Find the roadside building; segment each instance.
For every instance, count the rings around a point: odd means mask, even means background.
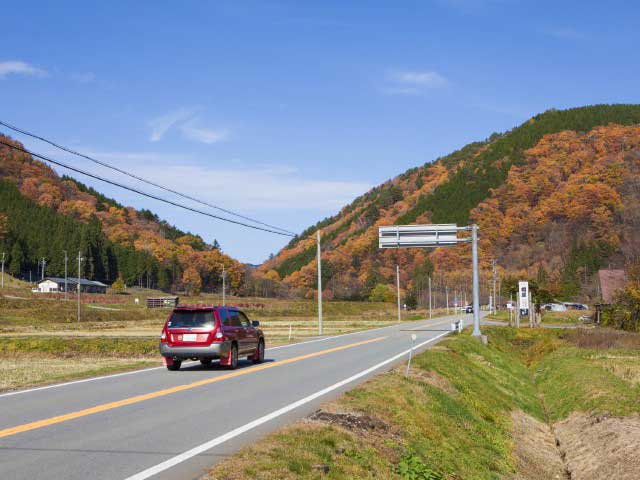
[[[102,282],[84,279],[80,279],[72,277],[67,277],[67,287],[69,292],[77,292],[79,282],[82,293],[92,293],[105,294],[107,290],[108,286]],[[37,287],[33,292],[42,293],[50,293],[65,292],[65,279],[58,277],[47,277],[37,283]]]
[[[612,304],[616,293],[624,289],[626,282],[626,278],[625,271],[621,269],[603,269],[598,271],[598,276],[600,287],[602,302],[605,304]]]

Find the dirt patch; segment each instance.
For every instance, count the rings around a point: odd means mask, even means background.
[[[331,412],[319,410],[308,417],[309,420],[339,426],[351,431],[357,431],[385,433],[389,430],[389,425],[376,418],[363,414],[351,412]]]
[[[411,368],[409,374],[409,378],[427,383],[448,393],[453,395],[458,392],[448,379],[435,372],[418,368]],[[398,369],[399,373],[405,374],[406,370],[403,366],[401,373]]]
[[[598,480],[605,479],[628,480],[637,480],[640,476],[640,457],[637,453],[640,449],[640,417],[636,416],[623,418],[603,416],[590,416],[580,413],[572,413],[567,419],[555,425],[556,435],[559,441],[559,446],[565,457],[566,468],[570,472],[572,480]]]
[[[512,422],[512,433],[514,445],[513,453],[517,469],[517,473],[509,477],[509,480],[539,480],[566,479],[567,477],[561,457],[556,444],[554,435],[548,425],[520,411],[514,411],[511,416]]]

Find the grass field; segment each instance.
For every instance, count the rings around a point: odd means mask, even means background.
[[[416,358],[410,377],[405,379],[402,368],[379,376],[346,394],[336,402],[322,406],[321,412],[265,438],[219,464],[209,474],[209,479],[341,479],[364,478],[407,479],[527,479],[566,478],[566,468],[549,425],[570,421],[570,416],[583,411],[592,418],[602,415],[628,416],[640,413],[637,364],[640,359],[640,337],[608,331],[517,330],[503,327],[490,327],[484,332],[489,334],[489,346],[484,346],[466,334],[445,340]],[[583,476],[579,478],[635,478],[631,469],[626,476]],[[569,451],[566,462],[573,459]]]

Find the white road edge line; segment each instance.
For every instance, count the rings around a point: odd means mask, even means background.
[[[79,380],[49,385],[27,389],[14,391],[0,394],[0,398],[41,391],[90,382],[95,381],[148,372],[166,368],[163,366],[159,366],[129,371],[120,373],[87,378]],[[391,328],[399,326],[397,323],[392,325],[342,334],[306,341],[288,344],[274,347],[270,347],[266,349],[267,351],[298,346],[306,344],[330,340],[341,337],[371,332],[378,330]],[[404,325],[427,321],[427,319],[411,322],[405,322],[399,325]],[[187,365],[197,362],[184,363]]]
[[[346,385],[377,370],[386,365],[395,361],[408,354],[411,349],[408,349],[356,374],[299,400],[283,407],[224,434],[156,465],[127,478],[124,480],[144,480],[171,468],[229,440],[287,413],[322,396]],[[451,332],[445,332],[434,337],[415,346],[415,350],[444,336]]]

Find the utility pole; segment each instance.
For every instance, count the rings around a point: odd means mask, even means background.
[[[514,310],[513,298],[511,294],[510,298],[510,302],[509,304],[511,308],[509,308],[509,327],[512,327],[513,325],[512,320],[513,308]]]
[[[42,261],[42,274],[41,279],[44,280],[45,273],[46,261],[46,260],[43,256]]]
[[[4,288],[4,272],[5,256],[5,252],[2,252],[2,267],[1,284],[1,288]]]
[[[223,306],[226,306],[226,271],[224,263],[222,266],[222,292],[223,302]]]
[[[445,286],[446,298],[446,312],[448,316],[449,314],[449,299],[448,286]]]
[[[431,282],[431,278],[429,275],[428,279],[428,283],[429,299],[429,319],[432,319],[432,293]]]
[[[65,276],[65,300],[68,301],[68,254],[66,250],[64,250],[64,256]]]
[[[81,264],[82,260],[84,260],[82,256],[80,250],[78,253],[78,267],[77,290],[77,321],[80,322],[81,316]]]
[[[479,337],[481,336],[480,325],[480,318],[479,309],[480,305],[479,296],[479,284],[478,251],[478,226],[475,224],[472,225],[472,252],[473,274],[473,312],[474,326],[472,336]]]
[[[318,301],[318,335],[322,335],[322,284],[321,261],[321,237],[320,228],[317,231],[317,263],[318,285],[318,293],[317,297]]]
[[[497,299],[496,284],[497,277],[496,279],[497,274],[496,265],[496,260],[492,258],[492,269],[493,277],[492,279],[493,283],[492,288],[493,286],[492,308],[492,313],[495,315],[497,312],[496,303]]]
[[[400,276],[399,265],[396,265],[397,295],[397,316],[398,318],[397,320],[400,324],[401,320],[401,303],[400,282]]]

